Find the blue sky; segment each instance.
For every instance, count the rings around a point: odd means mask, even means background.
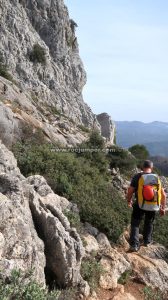
[[[81,57],[87,72],[87,83],[83,91],[84,99],[91,107],[94,113],[108,112],[114,120],[137,120],[147,122],[156,120],[163,121],[168,121],[168,1],[163,0],[84,0],[65,0],[65,3],[68,7],[70,15],[78,24],[77,33]]]

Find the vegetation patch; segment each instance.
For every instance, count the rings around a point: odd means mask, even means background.
[[[1,76],[10,81],[13,82],[13,78],[9,72],[8,71],[7,66],[6,66],[1,63],[0,64],[0,76]]]
[[[82,226],[80,222],[80,218],[79,214],[69,210],[66,210],[63,212],[64,214],[68,219],[70,223],[71,227],[75,227],[76,228],[78,232],[80,232],[82,228]]]
[[[118,283],[124,285],[128,283],[132,274],[132,271],[130,270],[128,270],[124,272],[121,276],[118,281]]]
[[[78,128],[84,132],[89,133],[90,131],[90,129],[81,124],[82,125],[78,125]]]
[[[100,263],[101,262],[96,261],[96,259],[94,258],[90,258],[82,261],[81,270],[81,274],[85,281],[86,280],[89,284],[89,285],[91,288],[91,290],[95,290],[98,288],[99,282],[101,275],[103,275],[105,271],[104,270]]]
[[[35,282],[32,278],[32,276],[33,272],[31,271],[24,274],[19,270],[12,270],[11,275],[8,279],[8,280],[3,279],[3,276],[0,276],[0,299],[3,300],[9,300],[13,299],[22,300],[58,300],[61,293],[59,290],[54,290],[50,292],[39,284]]]
[[[0,52],[0,76],[1,76],[10,81],[13,82],[13,77],[11,75],[8,71],[8,67],[7,66],[4,62],[4,60],[2,55]]]
[[[144,145],[139,144],[135,144],[137,145],[134,145],[128,149],[136,159],[137,161],[137,165],[140,167],[142,167],[143,161],[149,158],[149,153],[147,149]]]
[[[32,53],[31,51],[29,58],[30,56],[30,61],[34,62],[35,63],[40,63],[44,65],[46,64],[46,53],[44,48],[38,44],[35,44],[33,47]]]
[[[143,291],[144,293],[144,299],[147,300],[160,300],[167,299],[167,297],[165,298],[163,294],[162,295],[161,291],[154,289],[153,289],[150,287],[148,287],[146,286]]]
[[[127,175],[128,174],[136,167],[137,163],[136,159],[129,151],[118,146],[114,145],[109,148],[108,157],[110,163],[110,167],[113,168],[119,168],[121,172],[122,173]]]

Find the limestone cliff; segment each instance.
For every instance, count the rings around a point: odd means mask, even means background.
[[[1,55],[9,68],[14,78],[19,84],[22,89],[27,91],[34,92],[38,99],[38,103],[44,104],[45,103],[55,106],[59,110],[75,121],[88,125],[92,123],[93,118],[93,114],[91,110],[83,101],[81,92],[83,87],[86,82],[86,74],[81,60],[79,54],[77,40],[75,36],[75,23],[69,17],[67,8],[62,0],[51,1],[49,0],[0,0],[0,17],[1,21],[0,32],[0,47]],[[30,54],[35,44],[39,44],[45,51],[46,55],[46,60],[45,64],[34,62],[30,60]]]
[[[49,139],[53,141],[58,141],[65,145],[74,145],[83,141],[87,136],[84,126],[104,131],[98,121],[95,115],[87,104],[83,101],[82,90],[86,82],[86,73],[79,55],[78,42],[75,34],[75,30],[77,25],[69,16],[67,7],[64,4],[63,0],[0,0],[0,17],[1,21],[0,32],[0,67],[5,66],[10,74],[10,82],[2,78],[0,84],[0,92],[1,138],[7,145],[11,145],[21,134],[22,128],[27,124],[34,128],[41,128]],[[106,126],[110,132],[110,141],[113,141],[113,128],[106,121]],[[3,129],[7,125],[9,133],[8,142],[2,133]],[[12,107],[9,107],[12,101]],[[17,112],[17,116],[13,114]],[[7,109],[4,104],[8,106]]]

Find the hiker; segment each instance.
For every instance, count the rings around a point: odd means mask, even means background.
[[[130,246],[130,251],[139,251],[139,229],[140,223],[144,215],[145,215],[144,227],[143,232],[143,242],[146,247],[152,243],[152,238],[153,224],[155,217],[156,212],[159,211],[161,216],[165,215],[166,195],[160,181],[158,175],[153,173],[153,164],[150,160],[146,160],[143,165],[142,172],[138,173],[132,178],[130,186],[128,189],[127,198],[128,206],[133,208],[131,220]],[[136,200],[133,204],[132,198],[134,193]]]

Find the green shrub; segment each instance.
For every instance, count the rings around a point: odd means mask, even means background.
[[[161,244],[162,244],[168,248],[167,229],[168,227],[168,215],[163,216],[165,217],[160,217],[159,214],[157,214],[154,224],[153,239],[160,243]]]
[[[62,115],[61,111],[59,110],[54,106],[49,106],[48,104],[48,108],[51,113],[55,115]]]
[[[10,81],[13,81],[13,78],[10,73],[9,73],[7,68],[5,64],[4,66],[4,64],[0,62],[0,76],[1,76],[5,78]]]
[[[89,133],[90,131],[91,130],[83,125],[78,125],[78,128],[82,130],[84,132]]]
[[[75,227],[79,233],[81,231],[81,227],[80,218],[79,214],[69,210],[65,210],[64,213],[64,214],[68,219],[70,223],[71,227]]]
[[[10,277],[9,277],[7,282],[1,275],[0,284],[0,299],[3,300],[9,300],[13,299],[22,300],[22,299],[27,300],[55,300],[59,299],[60,294],[61,292],[57,290],[50,292],[46,289],[45,289],[39,284],[32,280],[32,272],[27,272],[27,274],[22,274],[20,270],[13,270]]]
[[[137,160],[137,164],[140,168],[142,165],[144,160],[148,159],[149,157],[149,153],[145,146],[143,145],[137,144],[133,146],[128,149],[132,154],[133,155],[134,155]]]
[[[68,36],[67,39],[67,43],[68,47],[73,47],[74,42],[74,38],[73,35],[72,36]]]
[[[86,259],[82,261],[81,270],[81,274],[85,281],[86,280],[88,282],[92,290],[96,290],[98,287],[99,282],[100,278],[101,275],[104,274],[105,271],[104,270],[100,263],[94,258],[89,258],[91,259]]]
[[[91,131],[88,142],[87,141],[87,146],[91,148],[102,149],[105,147],[105,143],[104,140],[100,134],[97,130],[92,130],[94,131]]]
[[[38,44],[35,44],[33,47],[33,49],[31,53],[30,54],[30,60],[35,63],[40,63],[45,65],[46,63],[46,54],[45,49]]]
[[[106,176],[106,174],[109,163],[106,156],[104,149],[105,145],[104,139],[102,137],[99,132],[94,130],[90,132],[89,139],[77,146],[81,150],[78,154],[79,157],[84,157],[85,160],[90,162],[90,165],[99,169],[100,172]]]
[[[127,151],[127,150],[117,146],[111,146],[109,149],[108,153],[108,157],[111,169],[112,168],[119,168],[123,173],[127,173],[136,167],[136,161],[135,157],[131,155],[131,153]]]
[[[130,277],[132,273],[132,271],[130,270],[128,270],[124,272],[121,276],[118,281],[118,283],[123,285],[127,284],[130,279]]]
[[[144,293],[144,299],[147,300],[162,300],[167,298],[163,298],[163,296],[161,292],[159,290],[153,289],[150,287],[146,286],[143,291]]]

